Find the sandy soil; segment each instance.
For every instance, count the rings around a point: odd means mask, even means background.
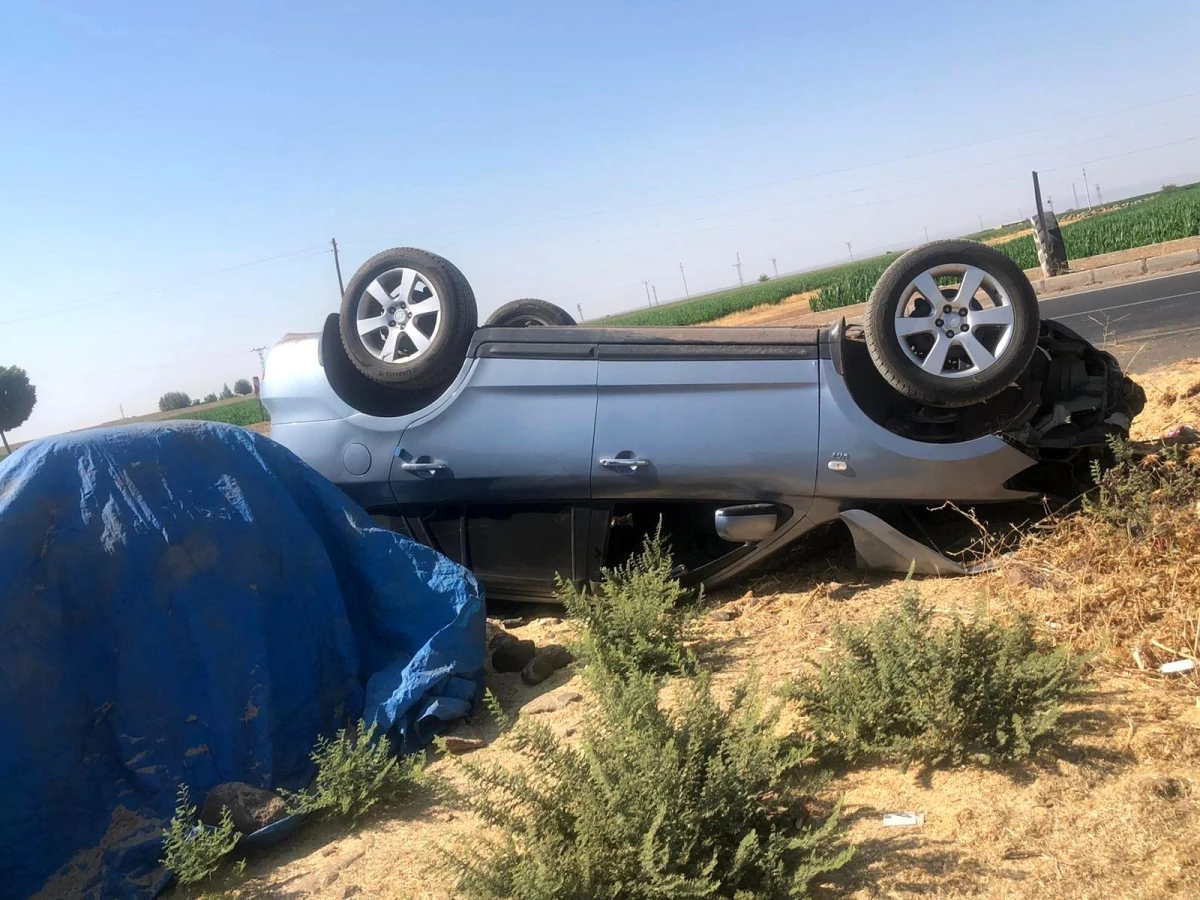
[[[1078,736],[1066,751],[1036,766],[1001,770],[966,768],[925,773],[873,767],[840,776],[829,786],[829,796],[844,796],[848,838],[859,847],[857,860],[819,896],[865,898],[925,894],[945,898],[1152,898],[1195,896],[1200,887],[1200,688],[1193,674],[1169,679],[1154,672],[1105,661],[1096,667],[1096,691],[1070,711]],[[449,900],[454,887],[438,866],[439,855],[480,834],[477,820],[426,795],[377,814],[353,831],[332,823],[310,824],[285,846],[252,859],[244,876],[211,887],[248,900],[369,897]],[[869,618],[897,597],[897,578],[856,570],[850,547],[835,535],[797,549],[779,569],[705,602],[737,611],[733,621],[701,620],[701,657],[716,670],[719,691],[753,667],[772,685],[803,671],[831,650],[829,632],[834,623]],[[1054,619],[1054,576],[1029,569],[1019,554],[997,571],[969,579],[922,579],[921,592],[941,614],[984,607],[1001,614],[1016,605],[1033,612],[1053,634],[1068,630]],[[1200,421],[1200,359],[1143,377],[1149,406],[1135,427],[1136,436],[1156,436],[1182,421]],[[539,687],[526,687],[516,675],[488,674],[488,684],[511,714],[548,691],[584,690],[577,675],[565,669]],[[572,628],[552,609],[526,610],[524,618],[507,630],[541,644],[563,641]],[[455,733],[490,741],[473,759],[521,764],[488,727],[476,722]],[[587,700],[540,717],[567,737],[581,726]],[[924,812],[924,826],[883,828],[883,812]],[[454,760],[434,759],[431,772],[458,780]],[[175,897],[199,897],[199,892],[174,892]]]

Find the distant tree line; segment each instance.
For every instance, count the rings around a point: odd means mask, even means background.
[[[15,366],[0,366],[0,440],[3,444],[6,454],[11,452],[5,432],[13,430],[24,424],[31,414],[36,402],[36,388],[30,382],[25,369]]]
[[[249,380],[244,377],[235,381],[232,391],[227,383],[223,384],[220,393],[208,393],[203,399],[197,398],[193,400],[186,392],[178,391],[170,391],[162,395],[159,400],[159,412],[168,412],[202,404],[231,399],[236,396],[245,396],[253,393],[253,388]]]

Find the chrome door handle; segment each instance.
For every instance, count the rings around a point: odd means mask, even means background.
[[[609,468],[629,468],[636,469],[640,467],[647,467],[651,465],[651,461],[643,458],[601,458],[599,461],[601,466]]]
[[[434,472],[447,470],[449,468],[447,464],[439,462],[402,462],[400,466],[402,470],[412,472]]]

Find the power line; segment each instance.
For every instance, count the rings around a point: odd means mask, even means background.
[[[180,273],[179,278],[196,279],[210,277],[282,260],[330,252],[325,246],[314,246],[219,268],[195,273]],[[130,290],[122,289],[88,297],[74,299],[73,303],[82,304],[92,307],[117,300],[143,298],[173,291],[174,287],[156,287]],[[60,311],[56,309],[47,312],[0,321],[0,325],[17,324],[60,315]]]
[[[756,222],[776,222],[810,217],[828,212],[835,212],[909,200],[949,193],[983,185],[999,183],[1025,177],[1019,174],[1011,174],[989,179],[895,197],[879,199],[856,204],[806,211],[785,216],[754,220]],[[1044,167],[1039,171],[1050,172],[1071,169],[1084,165],[1165,148],[1195,141],[1195,136],[1178,140],[1054,167]],[[645,240],[651,238],[684,235],[741,226],[749,223],[738,221],[730,223],[668,232],[646,233],[610,239],[604,243],[632,240]],[[810,199],[828,199],[846,193],[861,193],[863,188],[852,191]],[[755,210],[732,212],[735,217]]]
[[[561,222],[653,208],[782,185],[921,158],[1057,129],[1200,96],[1198,91],[1053,124],[964,143],[942,147],[860,164],[724,189],[645,203],[517,222],[501,223],[454,230],[443,234],[454,235]]]

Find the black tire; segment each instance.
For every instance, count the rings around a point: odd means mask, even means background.
[[[901,394],[928,406],[950,408],[967,406],[993,398],[1020,377],[1029,365],[1037,346],[1039,331],[1039,310],[1036,294],[1022,270],[1007,256],[983,244],[962,240],[947,240],[928,243],[906,253],[892,263],[878,281],[868,301],[865,328],[865,340],[876,369]],[[974,265],[989,274],[1009,297],[1014,310],[1013,332],[1007,346],[994,362],[978,374],[954,378],[925,371],[904,352],[895,328],[897,307],[906,288],[920,274],[938,265]]]
[[[397,248],[381,252],[365,262],[351,278],[342,299],[339,327],[342,343],[350,360],[361,373],[380,383],[408,389],[423,389],[444,383],[461,368],[477,323],[476,301],[469,283],[455,266],[440,256],[415,248]],[[440,299],[439,320],[431,333],[421,332],[431,341],[425,349],[411,359],[385,361],[372,353],[358,333],[357,320],[360,301],[373,281],[400,267],[415,270]]]
[[[540,299],[526,298],[510,302],[500,307],[486,320],[484,327],[574,326],[578,324],[568,312],[552,303]]]

